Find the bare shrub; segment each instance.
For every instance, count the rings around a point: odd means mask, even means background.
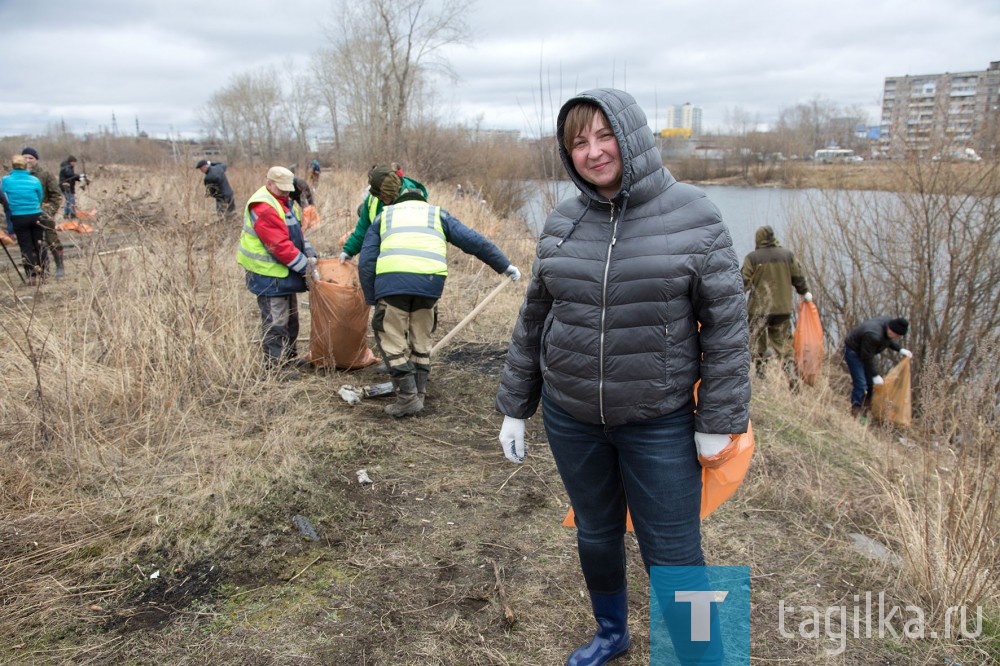
[[[808,209],[795,214],[788,235],[812,284],[833,345],[838,348],[847,331],[862,320],[877,315],[907,316],[912,325],[905,345],[915,352],[914,382],[918,389],[923,384],[922,371],[931,364],[947,370],[936,378],[951,392],[985,374],[995,388],[1000,380],[991,352],[1000,344],[1000,304],[995,287],[1000,280],[1000,178],[995,164],[985,165],[974,172],[952,170],[949,165],[913,162],[899,164],[896,176],[901,191],[896,193],[817,191]],[[914,404],[922,405],[919,390]],[[987,416],[995,421],[996,413]]]

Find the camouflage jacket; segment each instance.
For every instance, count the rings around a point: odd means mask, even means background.
[[[54,220],[58,214],[62,202],[59,184],[55,176],[37,164],[31,171],[32,175],[38,178],[42,185],[43,189],[43,198],[42,205],[43,215]]]

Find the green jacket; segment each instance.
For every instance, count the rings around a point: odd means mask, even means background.
[[[30,170],[31,174],[38,178],[42,185],[43,191],[43,197],[42,206],[43,216],[53,219],[58,215],[62,202],[60,189],[57,178],[52,174],[36,164],[35,168]]]
[[[745,257],[742,268],[742,276],[745,290],[749,290],[748,311],[750,318],[777,315],[789,315],[793,312],[792,295],[792,286],[801,296],[809,291],[806,281],[800,266],[791,251],[780,246],[770,225],[758,229],[756,233],[756,249]]]
[[[343,246],[342,251],[353,257],[359,253],[362,247],[366,233],[371,224],[384,208],[383,203],[376,197],[369,193],[364,201],[358,208],[358,219],[354,230]],[[422,194],[425,201],[428,195],[424,185],[404,175],[401,180],[400,193],[407,189],[418,189]]]

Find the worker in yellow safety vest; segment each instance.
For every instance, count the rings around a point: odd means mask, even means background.
[[[313,270],[317,256],[309,241],[305,239],[301,226],[302,210],[289,196],[294,188],[294,176],[287,168],[276,166],[268,170],[265,184],[252,195],[246,204],[237,261],[246,271],[246,287],[256,295],[262,319],[262,344],[265,366],[284,380],[299,378],[298,369],[306,365],[297,358],[296,343],[299,331],[298,294],[308,289],[307,273]]]
[[[386,177],[378,183],[370,183],[385,207],[368,229],[359,256],[359,275],[366,302],[374,307],[372,326],[377,346],[389,372],[396,391],[397,401],[385,408],[386,413],[394,417],[413,415],[422,411],[431,367],[431,336],[435,323],[435,305],[441,296],[447,275],[447,244],[452,244],[515,281],[520,278],[520,272],[496,245],[440,208],[427,203],[425,191],[415,188],[397,191],[398,181]]]

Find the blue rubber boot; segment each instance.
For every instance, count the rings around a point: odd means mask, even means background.
[[[631,642],[627,624],[628,608],[627,591],[612,595],[604,595],[591,592],[590,595],[594,616],[598,624],[598,630],[591,642],[575,650],[567,659],[566,666],[599,666],[607,663],[626,652],[629,648]]]

